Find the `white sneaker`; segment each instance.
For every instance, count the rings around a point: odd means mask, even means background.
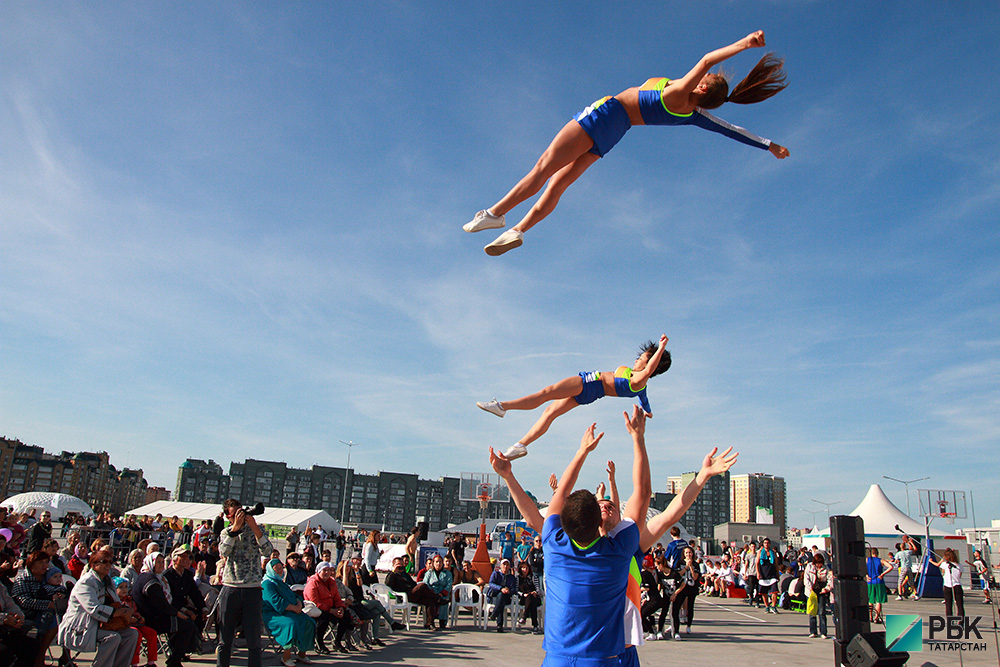
[[[463,230],[470,233],[490,229],[501,228],[505,226],[505,215],[495,216],[486,210],[481,210],[475,216],[473,220],[463,225]]]
[[[903,600],[903,597],[897,595],[895,598],[895,600],[899,601]]]
[[[644,641],[654,641],[658,640],[658,637],[656,633],[646,633],[644,636]]]
[[[504,452],[504,456],[509,460],[514,460],[526,456],[527,452],[526,446],[520,443],[517,443]]]
[[[663,632],[660,632],[656,634],[656,639],[659,640],[664,640],[668,638],[668,635]]]
[[[680,641],[682,638],[680,632],[674,632],[673,635],[673,639],[676,641]]]
[[[818,638],[818,635],[815,633],[811,633],[807,636],[810,638]]]
[[[483,248],[488,255],[494,256],[498,256],[523,244],[523,233],[515,229],[511,229],[503,233],[492,242]]]
[[[829,638],[828,635],[824,634],[820,636],[823,639],[827,639]]]
[[[477,406],[481,409],[502,418],[505,414],[506,410],[503,408],[498,400],[495,398],[488,402],[477,402]]]

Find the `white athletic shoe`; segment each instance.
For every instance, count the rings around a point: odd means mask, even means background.
[[[646,633],[644,636],[644,640],[647,641],[654,641],[658,640],[658,637],[656,633]]]
[[[514,460],[526,456],[527,452],[526,446],[520,443],[517,443],[504,452],[504,456],[509,460]]]
[[[674,632],[673,635],[673,639],[676,641],[680,641],[682,638],[680,632]]]
[[[501,405],[499,401],[494,397],[490,402],[477,402],[477,406],[481,409],[502,418],[505,414],[506,410]]]
[[[899,601],[903,600],[903,597],[898,595],[895,598],[895,600]]]
[[[488,255],[494,256],[498,256],[523,244],[523,233],[515,229],[511,229],[504,232],[492,242],[483,248]]]
[[[656,635],[656,639],[659,640],[664,640],[666,639],[670,636],[661,631],[662,632],[657,633]]]
[[[505,215],[495,216],[486,210],[481,210],[475,216],[473,220],[463,225],[463,230],[470,233],[490,229],[501,228],[505,226]]]
[[[811,633],[807,636],[810,638],[818,638],[819,635],[815,633]]]

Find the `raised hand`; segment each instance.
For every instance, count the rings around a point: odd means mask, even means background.
[[[551,473],[548,481],[549,485],[553,492],[557,491],[558,485],[558,479],[555,474],[556,473]]]
[[[596,423],[592,423],[585,432],[581,440],[580,449],[589,454],[591,452],[595,449],[604,435],[603,431],[595,436]]]
[[[631,418],[627,412],[623,411],[628,432],[634,436],[640,436],[644,435],[646,418],[651,416],[644,412],[639,405],[633,405],[633,412]]]
[[[614,480],[616,469],[615,464],[611,459],[607,463],[606,471],[610,480]]]
[[[702,470],[710,477],[721,474],[729,470],[735,463],[738,457],[739,453],[732,453],[732,447],[728,447],[725,451],[717,455],[718,449],[716,446],[705,458],[702,465]]]
[[[763,30],[759,30],[747,36],[744,41],[746,48],[756,48],[765,46],[765,38]]]
[[[502,478],[506,478],[511,472],[511,464],[509,460],[505,458],[503,454],[495,451],[491,446],[490,448],[490,463],[495,472]],[[550,486],[552,483],[550,478],[550,480]]]

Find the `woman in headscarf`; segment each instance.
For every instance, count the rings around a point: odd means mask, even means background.
[[[70,573],[75,579],[79,579],[82,575],[87,564],[90,554],[89,550],[85,544],[81,542],[75,547],[74,554],[67,563],[67,567]]]
[[[145,620],[145,625],[152,628],[159,634],[168,634],[169,657],[166,662],[167,667],[180,667],[184,654],[192,652],[195,648],[196,626],[185,611],[179,610],[174,606],[169,586],[163,576],[165,561],[162,553],[155,552],[146,556],[141,571],[131,586],[131,595],[138,611]]]
[[[311,665],[313,661],[306,656],[306,651],[312,648],[315,637],[316,627],[315,621],[303,612],[303,602],[284,581],[284,566],[280,559],[274,557],[267,564],[265,577],[262,582],[262,614],[264,623],[274,640],[285,649],[281,661],[285,667],[293,667],[296,661]],[[293,660],[293,649],[298,649],[298,653]]]

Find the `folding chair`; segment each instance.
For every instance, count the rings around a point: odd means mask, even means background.
[[[467,609],[471,611],[473,621],[475,625],[479,624],[483,615],[483,602],[484,596],[476,584],[455,584],[452,589],[451,600],[450,625],[454,627],[457,623],[459,612],[463,609]]]

